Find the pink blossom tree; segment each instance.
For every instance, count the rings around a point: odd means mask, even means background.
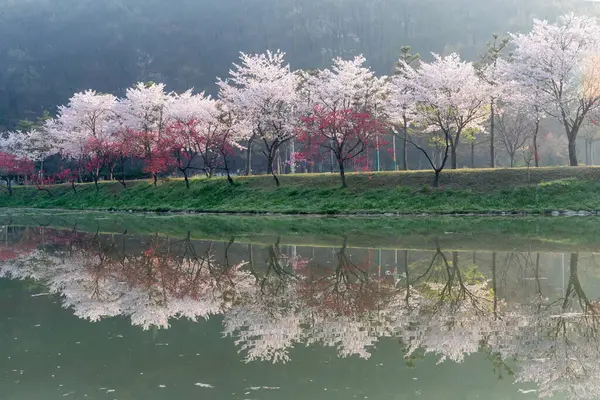
[[[76,186],[75,184],[78,179],[78,175],[75,171],[70,168],[62,168],[55,174],[55,181],[66,183],[70,184],[73,192],[75,195],[77,192]]]
[[[111,175],[116,178],[119,183],[125,188],[127,188],[125,169],[126,162],[135,154],[135,144],[133,140],[136,133],[122,126],[116,125],[113,129],[111,140],[107,145],[107,156],[110,157],[112,166]],[[114,172],[118,167],[118,173]]]
[[[332,152],[337,162],[343,188],[347,187],[345,172],[346,164],[364,152],[376,135],[383,132],[383,124],[379,123],[368,113],[360,113],[347,108],[336,111],[326,111],[321,106],[317,105],[309,116],[301,118],[303,123],[301,141],[306,143],[308,148],[323,148]]]
[[[177,97],[171,108],[171,117],[174,121],[168,128],[168,136],[173,137],[172,150],[179,170],[184,176],[187,188],[189,188],[188,170],[195,169],[193,162],[199,155],[202,161],[202,169],[208,178],[212,177],[217,169],[222,169],[227,173],[228,181],[232,183],[229,167],[229,159],[235,148],[240,148],[238,141],[242,139],[242,135],[238,135],[239,125],[233,113],[229,112],[225,104],[221,101],[215,100],[203,94],[194,95],[189,91]]]
[[[169,123],[169,110],[175,99],[174,94],[165,92],[165,85],[158,83],[138,83],[126,91],[126,96],[118,101],[115,107],[115,111],[118,116],[122,132],[130,133],[132,142],[132,152],[146,161],[146,171],[151,173],[154,185],[157,185],[158,173],[163,171],[160,167],[165,165],[164,153],[159,147],[165,140],[166,129]],[[153,157],[160,157],[160,160],[153,160]]]
[[[6,182],[6,189],[11,197],[13,194],[12,185],[13,181],[17,181],[26,179],[26,177],[33,175],[34,169],[34,164],[29,160],[25,158],[20,158],[13,154],[0,152],[0,178]]]
[[[365,66],[366,60],[362,55],[349,60],[334,58],[332,68],[302,74],[303,81],[300,90],[305,111],[300,130],[302,140],[313,155],[318,148],[329,150],[337,162],[343,187],[347,187],[345,173],[347,163],[359,157],[367,148],[379,133],[383,133],[382,124],[378,122],[378,118],[382,119],[386,116],[385,98],[388,89],[385,77],[378,78],[371,69]]]

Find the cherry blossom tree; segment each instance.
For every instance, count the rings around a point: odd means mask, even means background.
[[[161,137],[149,137],[149,135],[142,132],[137,132],[134,137],[138,144],[143,143],[150,146],[148,150],[144,150],[144,172],[151,174],[154,186],[156,187],[159,175],[171,172],[176,168],[178,164],[173,152],[174,144],[173,138],[165,135]],[[139,147],[135,150],[140,151]],[[133,153],[139,155],[140,153]]]
[[[457,169],[457,150],[462,134],[472,129],[483,130],[482,123],[487,119],[487,109],[485,105],[488,98],[485,87],[482,87],[472,63],[462,62],[457,54],[452,54],[444,57],[434,54],[435,60],[431,63],[421,63],[420,68],[416,70],[407,64],[403,64],[405,73],[397,78],[395,85],[395,90],[410,93],[411,98],[405,101],[416,103],[415,123],[426,133],[442,148],[442,156],[440,162],[436,163],[424,148],[411,141],[426,157],[435,172],[434,186],[439,185],[439,175],[444,168],[449,155],[452,169]]]
[[[190,189],[189,177],[190,171],[195,169],[194,163],[199,153],[195,145],[194,137],[198,136],[194,120],[187,122],[174,122],[167,128],[166,135],[169,141],[162,142],[171,150],[176,168],[182,173],[187,189]]]
[[[272,174],[278,187],[279,180],[274,170],[273,166],[280,147],[296,137],[299,112],[299,99],[298,90],[299,78],[284,61],[285,53],[278,51],[274,52],[268,51],[263,54],[249,55],[241,52],[240,64],[234,64],[229,76],[226,80],[219,79],[217,83],[219,87],[219,97],[230,111],[235,115],[238,121],[237,131],[247,138],[254,136],[264,144],[263,153],[267,160],[267,173]]]
[[[199,154],[203,162],[203,170],[208,178],[212,177],[215,171],[220,168],[226,171],[229,182],[233,183],[230,173],[228,160],[234,148],[239,146],[238,142],[241,138],[236,122],[232,113],[228,112],[226,106],[220,101],[211,99],[203,94],[195,95],[188,91],[177,98],[171,108],[171,116],[174,121],[168,128],[168,136],[173,138],[173,151],[177,162],[178,168],[182,173],[189,189],[188,170],[195,168],[191,164]]]
[[[99,182],[102,170],[106,167],[109,169],[113,159],[112,154],[109,149],[106,142],[104,142],[95,138],[90,138],[84,149],[86,157],[82,159],[81,167],[85,173],[90,175],[97,191],[99,190]]]
[[[512,34],[511,38],[515,46],[513,67],[513,79],[519,83],[527,93],[541,97],[539,104],[544,113],[557,119],[563,125],[568,140],[569,160],[571,166],[577,166],[576,142],[579,131],[585,120],[600,109],[600,26],[594,18],[577,16],[571,14],[561,17],[554,25],[546,21],[534,20],[533,30],[526,34]]]
[[[125,164],[128,159],[135,155],[135,143],[132,141],[135,136],[135,132],[120,125],[115,125],[112,129],[112,137],[106,148],[107,156],[110,157],[112,166],[111,175],[117,178],[118,182],[125,188],[127,188],[125,169]],[[118,173],[114,173],[114,169],[118,166],[120,171]]]
[[[34,164],[29,160],[25,158],[21,158],[9,153],[0,152],[0,178],[6,182],[6,189],[11,197],[13,194],[12,185],[13,181],[16,181],[20,179],[24,179],[29,176],[33,175],[34,169]]]
[[[302,73],[303,82],[301,92],[307,111],[311,112],[315,104],[328,111],[351,110],[358,112],[375,114],[378,112],[383,113],[385,104],[384,99],[387,90],[386,77],[376,77],[373,71],[365,65],[366,59],[361,55],[349,60],[345,60],[341,58],[335,58],[330,69],[326,69]]]
[[[77,182],[78,176],[76,172],[69,168],[62,168],[57,172],[56,176],[56,180],[62,182],[68,183],[70,184],[74,194],[78,193],[76,187],[75,183]]]
[[[316,105],[310,115],[301,119],[304,125],[300,139],[307,144],[309,148],[323,148],[332,152],[338,164],[342,185],[345,189],[347,186],[345,172],[346,164],[357,157],[365,151],[376,136],[384,131],[382,124],[377,121],[368,113],[361,113],[348,109],[340,109],[336,111],[327,111],[321,105]]]
[[[132,149],[134,153],[146,161],[146,171],[151,173],[155,186],[158,179],[158,173],[163,172],[162,166],[165,166],[164,152],[159,147],[163,140],[169,121],[169,110],[175,99],[174,94],[165,92],[165,85],[160,83],[144,83],[140,82],[127,90],[125,98],[119,100],[114,108],[120,120],[121,126],[125,128],[124,132],[132,132]],[[155,156],[160,158],[154,161]]]
[[[0,151],[12,154],[21,159],[27,159],[34,163],[40,163],[40,174],[43,174],[44,167],[43,162],[47,157],[60,151],[56,144],[59,142],[58,137],[54,135],[52,130],[47,128],[50,122],[47,120],[42,127],[29,130],[30,131],[19,131],[5,132],[0,138]]]
[[[63,156],[73,159],[77,163],[80,175],[83,171],[90,174],[97,190],[102,169],[109,166],[111,158],[108,149],[112,139],[111,123],[114,118],[117,99],[113,96],[108,94],[100,94],[92,90],[88,90],[73,95],[67,104],[59,107],[57,118],[47,121],[43,130],[52,137],[56,138],[56,146]]]
[[[387,88],[385,77],[378,78],[371,69],[365,66],[366,60],[363,56],[358,56],[351,60],[335,58],[331,68],[302,74],[303,81],[301,93],[304,104],[307,108],[306,114],[301,120],[303,125],[300,129],[303,141],[310,144],[308,148],[320,147],[329,150],[336,160],[339,168],[343,187],[347,187],[345,176],[346,163],[361,155],[373,139],[384,130],[377,119],[385,114],[385,105],[384,98]]]
[[[59,107],[57,118],[48,124],[49,128],[62,136],[59,137],[61,150],[65,155],[76,158],[87,153],[88,142],[92,139],[98,142],[104,142],[108,141],[111,133],[109,129],[110,122],[114,117],[116,102],[116,98],[108,94],[100,94],[92,90],[86,90],[88,91],[76,93],[72,96],[67,104]]]
[[[194,162],[199,154],[198,144],[199,138],[198,125],[203,113],[205,102],[210,100],[205,97],[203,93],[198,94],[194,94],[191,89],[180,95],[176,95],[174,100],[169,110],[169,118],[173,121],[168,125],[166,135],[171,141],[168,145],[173,153],[177,168],[183,175],[187,188],[190,189],[189,178],[189,174],[191,170],[195,169]]]

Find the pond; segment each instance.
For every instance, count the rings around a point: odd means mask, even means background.
[[[552,395],[559,399],[592,399],[600,397],[600,280],[598,220],[586,218],[519,219],[479,218],[350,219],[148,215],[4,211],[0,216],[0,385],[3,399],[297,399],[535,399]]]

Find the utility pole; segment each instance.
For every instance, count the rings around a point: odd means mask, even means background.
[[[392,166],[393,171],[397,171],[397,167],[396,148],[396,135],[393,135],[392,138],[393,156],[393,168]]]
[[[291,174],[295,174],[296,173],[295,156],[295,144],[293,138],[290,143],[290,170]]]
[[[378,136],[376,138],[376,171],[379,172],[380,170],[380,152]]]

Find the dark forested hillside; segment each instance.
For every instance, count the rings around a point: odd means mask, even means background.
[[[572,10],[593,14],[600,8],[600,3],[580,1],[552,0],[213,0],[0,0],[0,128],[11,128],[22,118],[32,118],[66,101],[73,92],[92,87],[100,91],[119,94],[135,81],[164,81],[173,91],[193,87],[213,93],[215,77],[226,75],[231,62],[235,61],[239,51],[254,52],[279,48],[288,53],[288,59],[294,68],[324,67],[335,56],[347,56],[363,53],[378,73],[389,74],[401,46],[410,45],[426,57],[431,52],[460,52],[463,57],[473,59],[481,52],[492,33],[528,29],[533,17],[554,19],[556,15]]]

